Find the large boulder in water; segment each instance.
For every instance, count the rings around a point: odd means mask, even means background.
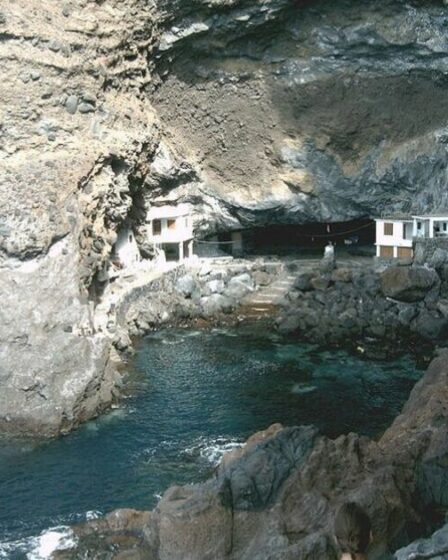
[[[440,279],[435,270],[420,266],[408,267],[393,266],[385,270],[381,276],[381,288],[384,295],[400,301],[409,302],[413,302],[423,300],[429,291],[436,288],[440,285]]]

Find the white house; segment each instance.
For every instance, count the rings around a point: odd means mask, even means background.
[[[376,253],[378,257],[395,258],[409,258],[413,256],[413,238],[430,238],[448,236],[448,211],[444,214],[434,214],[415,216],[396,216],[384,217],[375,220],[376,224]]]
[[[153,244],[155,248],[162,249],[166,256],[167,260],[176,260],[181,261],[193,257],[193,221],[188,206],[184,204],[174,206],[167,206],[153,207],[149,210],[146,220],[147,224],[148,240]]]
[[[378,257],[395,258],[410,258],[413,254],[413,231],[414,223],[411,216],[393,216],[385,218],[376,219],[376,253]]]
[[[128,227],[124,227],[118,231],[117,238],[114,248],[114,253],[113,258],[118,261],[123,268],[134,268],[141,260],[140,252],[132,229]]]

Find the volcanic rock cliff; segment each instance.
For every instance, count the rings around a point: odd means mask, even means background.
[[[1,100],[0,145],[1,176],[0,183],[0,424],[3,431],[52,435],[69,429],[101,411],[114,397],[119,379],[111,359],[109,338],[93,330],[97,278],[109,257],[119,229],[125,222],[133,226],[143,254],[149,250],[139,232],[149,206],[164,199],[193,203],[198,232],[206,233],[276,223],[301,223],[309,221],[340,221],[379,214],[383,209],[425,210],[448,205],[446,187],[448,116],[447,78],[448,58],[447,10],[442,1],[420,2],[357,0],[318,1],[290,0],[90,0],[1,0],[0,11]]]

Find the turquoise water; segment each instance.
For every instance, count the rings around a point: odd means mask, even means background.
[[[313,423],[331,437],[354,430],[367,435],[378,435],[398,412],[421,373],[409,357],[392,362],[369,362],[340,351],[322,351],[314,346],[294,343],[275,335],[258,334],[244,328],[236,331],[167,331],[154,334],[141,342],[127,389],[128,395],[120,408],[64,438],[44,443],[2,443],[0,450],[0,559],[45,558],[36,552],[36,541],[28,538],[52,527],[65,525],[104,513],[118,507],[152,508],[163,491],[173,483],[187,483],[202,480],[210,474],[223,451],[239,444],[250,434],[278,421],[287,425]]]

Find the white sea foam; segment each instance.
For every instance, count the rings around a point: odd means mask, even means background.
[[[290,391],[294,394],[304,394],[311,393],[317,390],[317,386],[311,385],[304,383],[295,383]]]
[[[69,550],[74,548],[77,544],[77,540],[72,530],[67,527],[59,527],[43,532],[39,538],[38,536],[36,545],[27,555],[27,560],[45,560],[50,558],[53,552],[60,550]]]
[[[0,543],[0,559],[8,560],[8,559],[24,555],[27,560],[48,560],[55,551],[60,550],[69,550],[74,548],[77,543],[77,539],[73,532],[69,527],[63,526],[58,526],[45,531],[36,537],[30,537],[19,540]]]
[[[221,437],[213,438],[201,437],[191,445],[184,449],[184,453],[190,456],[196,456],[198,455],[213,466],[219,465],[225,453],[244,446],[243,442],[239,440],[231,438]]]

